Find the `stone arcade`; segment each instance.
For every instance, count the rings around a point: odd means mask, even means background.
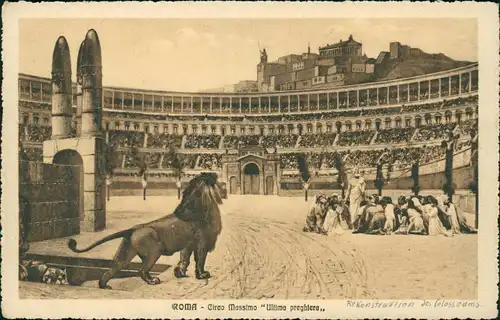
[[[52,71],[52,132],[51,139],[43,142],[43,159],[45,163],[75,165],[80,167],[80,182],[81,187],[80,208],[80,219],[83,223],[83,231],[94,232],[104,229],[106,225],[106,214],[104,152],[105,142],[102,130],[102,72],[101,51],[99,39],[95,30],[91,29],[87,33],[85,38],[80,47],[77,62],[77,95],[76,134],[72,132],[72,123],[73,119],[72,102],[71,65],[69,46],[66,40],[62,35],[57,41],[53,52]]]

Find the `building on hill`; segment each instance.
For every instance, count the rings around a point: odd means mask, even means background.
[[[319,53],[320,59],[329,59],[333,57],[349,57],[362,56],[362,44],[354,40],[352,35],[350,35],[347,41],[340,41],[334,44],[328,44],[323,47],[319,47]]]
[[[266,92],[309,89],[320,88],[330,88],[340,86],[346,84],[355,84],[361,82],[365,82],[372,78],[375,73],[375,64],[376,60],[370,59],[362,53],[362,44],[354,40],[351,34],[347,40],[325,46],[319,48],[319,54],[311,52],[309,46],[307,53],[299,54],[290,54],[279,58],[273,62],[267,62],[267,53],[265,50],[261,51],[261,60],[257,67],[257,89],[261,92]]]
[[[401,43],[397,42],[391,42],[390,45],[390,58],[393,59],[403,59],[411,57],[428,57],[432,56],[422,51],[421,49],[417,48],[413,48],[407,45],[402,45]]]

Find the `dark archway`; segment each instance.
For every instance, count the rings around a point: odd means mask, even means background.
[[[67,187],[71,188],[79,197],[79,203],[78,207],[80,221],[84,220],[84,180],[83,159],[77,151],[73,150],[66,149],[60,151],[54,156],[53,160],[53,164],[75,166],[79,167],[79,175],[73,178],[73,184]]]
[[[243,194],[260,194],[260,171],[258,166],[254,163],[249,163],[244,167],[243,174],[244,172],[243,190]]]

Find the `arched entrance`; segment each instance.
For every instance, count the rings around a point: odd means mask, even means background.
[[[53,164],[66,165],[76,166],[79,167],[79,174],[77,177],[73,177],[73,184],[67,187],[74,189],[75,194],[79,195],[79,217],[81,222],[84,218],[84,180],[83,161],[80,155],[77,151],[73,150],[66,149],[58,152],[53,159]]]
[[[266,179],[266,194],[269,195],[273,195],[274,193],[274,180],[272,176],[268,176]]]
[[[260,178],[260,171],[258,166],[254,163],[248,163],[244,168],[243,194],[259,194]]]
[[[229,192],[231,194],[236,194],[237,192],[237,178],[233,176],[233,177],[230,178],[229,183],[230,187]]]

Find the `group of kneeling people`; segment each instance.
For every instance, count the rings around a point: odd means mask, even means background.
[[[336,194],[329,196],[318,194],[314,199],[306,219],[306,223],[303,229],[304,232],[314,232],[326,235],[341,233],[345,230],[352,230],[352,233],[378,234],[382,235],[399,234],[443,235],[448,236],[463,233],[476,233],[477,231],[474,227],[474,215],[463,211],[444,195],[439,197],[414,195],[410,196],[400,196],[395,205],[391,197],[374,195],[369,196],[361,202],[359,208],[356,213],[350,213],[348,205]]]

